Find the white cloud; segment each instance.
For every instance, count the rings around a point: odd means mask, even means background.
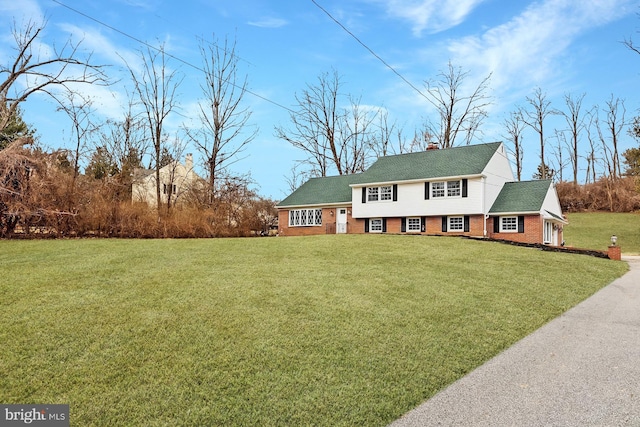
[[[279,28],[287,25],[288,21],[280,18],[272,17],[264,17],[257,20],[248,22],[248,25],[264,28]]]
[[[12,0],[0,0],[0,14],[6,16],[13,16],[19,25],[21,20],[33,20],[37,22],[44,22],[44,15],[37,1],[35,0],[22,0],[18,1]]]
[[[578,37],[594,28],[611,22],[632,11],[632,2],[628,0],[547,0],[530,5],[520,14],[504,24],[490,29],[480,36],[471,36],[448,42],[448,49],[452,62],[476,73],[486,75],[492,71],[492,86],[506,92],[519,85],[526,86],[528,91],[534,86],[539,86],[553,78],[558,79],[563,73],[561,60]]]
[[[382,4],[390,15],[410,22],[412,26],[412,31],[415,36],[419,37],[425,31],[432,33],[440,32],[459,24],[480,4],[487,0],[367,0],[374,3]]]

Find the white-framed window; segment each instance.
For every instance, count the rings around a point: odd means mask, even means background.
[[[518,230],[518,220],[517,216],[506,216],[504,217],[500,217],[500,232],[517,232]]]
[[[383,222],[381,218],[370,219],[369,230],[371,232],[382,232],[383,230]]]
[[[462,194],[462,184],[460,180],[456,180],[450,181],[431,182],[431,197],[433,198],[456,197],[460,197]]]
[[[448,231],[451,232],[463,232],[464,230],[464,217],[462,216],[451,216],[447,218],[448,220]]]
[[[378,187],[367,187],[367,202],[385,201],[392,201],[393,197],[393,186],[382,186]]]
[[[368,187],[367,190],[367,201],[371,202],[374,201],[378,201],[379,199],[379,187]]]
[[[459,180],[455,180],[457,181],[448,181],[447,184],[447,197],[459,197],[461,194],[461,184]]]
[[[380,189],[380,200],[383,201],[388,200],[392,200],[393,195],[393,191],[392,186],[381,186]]]
[[[421,230],[422,223],[421,222],[421,218],[407,218],[407,231],[410,232],[420,232]]]
[[[431,183],[431,187],[432,195],[431,193],[432,198],[446,197],[445,196],[445,182],[433,182]]]
[[[306,226],[322,226],[322,209],[297,209],[295,210],[289,210],[289,227]]]

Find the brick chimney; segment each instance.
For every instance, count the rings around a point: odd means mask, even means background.
[[[185,168],[186,166],[187,171],[191,171],[193,168],[193,155],[190,153],[185,155]]]
[[[430,142],[427,147],[427,151],[431,150],[435,150],[439,149],[438,145],[436,143]]]

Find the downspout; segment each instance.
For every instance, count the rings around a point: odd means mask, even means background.
[[[488,216],[486,210],[486,188],[485,190],[486,184],[486,177],[482,176],[481,180],[482,184],[482,202],[483,224],[483,237],[487,238],[487,227],[486,222],[488,218]]]

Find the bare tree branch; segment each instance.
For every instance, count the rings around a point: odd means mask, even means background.
[[[74,43],[70,38],[59,49],[54,46],[53,55],[43,58],[39,52],[35,52],[35,45],[47,23],[36,23],[31,21],[23,28],[19,30],[14,23],[13,34],[15,44],[16,56],[10,64],[0,64],[0,132],[6,127],[11,119],[17,112],[19,105],[24,102],[33,94],[39,92],[54,96],[53,88],[62,88],[70,92],[74,92],[72,85],[77,84],[107,84],[107,78],[103,71],[104,66],[91,64],[91,54],[83,58],[78,58],[81,42]]]

